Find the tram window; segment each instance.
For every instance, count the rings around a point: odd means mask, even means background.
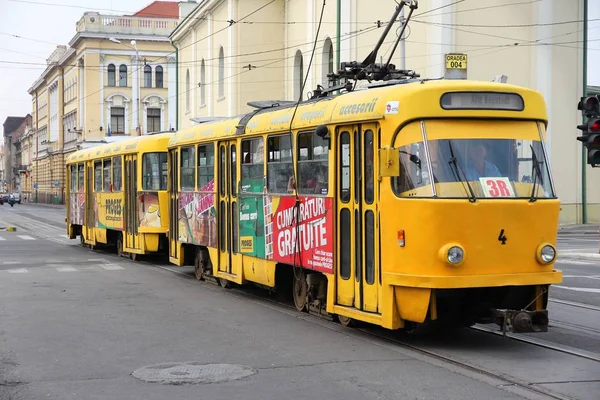
[[[226,189],[227,185],[226,178],[227,180],[226,171],[227,160],[226,157],[227,152],[226,149],[226,145],[221,145],[219,151],[219,158],[220,162],[219,173],[219,192],[221,196],[226,195]]]
[[[70,168],[70,191],[72,192],[76,192],[77,190],[77,182],[78,184],[77,175],[77,166],[75,165],[71,165]]]
[[[346,204],[350,199],[350,139],[349,132],[346,131],[341,133],[340,138],[340,161],[339,169],[341,174],[340,185],[340,200]]]
[[[103,166],[104,173],[103,176],[103,191],[108,192],[110,192],[112,188],[111,185],[111,159],[107,159],[103,161],[104,168]]]
[[[143,190],[167,190],[167,153],[163,152],[158,153],[147,153],[143,155],[142,172],[142,184]]]
[[[95,192],[101,192],[102,190],[102,161],[98,161],[94,163],[94,186]]]
[[[298,183],[297,187],[300,194],[311,194],[326,195],[328,191],[328,143],[320,137],[314,132],[308,132],[298,134]]]
[[[207,187],[208,184],[214,181],[214,147],[213,143],[208,145],[202,145],[198,147],[198,191],[211,191],[213,190]]]
[[[407,145],[400,148],[400,176],[392,181],[394,191],[401,196],[414,196],[414,193],[407,192],[429,185],[429,189],[426,193],[420,192],[418,196],[432,196],[431,182],[427,177],[427,166],[428,162],[426,157],[425,148],[422,142],[418,142]]]
[[[374,283],[375,279],[374,251],[374,214],[372,210],[367,210],[365,214],[365,258],[366,283],[370,285]]]
[[[84,187],[84,166],[83,164],[79,164],[78,169],[78,187],[79,191],[83,191]]]
[[[237,203],[233,201],[232,206],[232,213],[231,217],[232,221],[232,251],[234,254],[239,252],[239,240],[238,235],[239,237],[238,228],[238,214]]]
[[[181,178],[181,191],[193,191],[195,188],[195,147],[187,147],[181,149],[181,163],[180,172]]]
[[[113,162],[113,186],[112,190],[117,192],[122,190],[122,159],[119,155],[119,157],[113,157],[112,164]]]
[[[241,169],[242,177],[242,189],[246,192],[262,193],[264,184],[264,149],[263,138],[242,140],[242,153],[243,157]]]
[[[364,134],[364,168],[365,202],[368,204],[372,204],[374,199],[374,156],[373,133],[371,130],[367,130]]]
[[[231,193],[234,198],[237,194],[237,168],[236,149],[236,145],[232,143],[231,148],[231,163],[230,167],[231,181]]]
[[[344,279],[349,279],[351,272],[351,231],[350,210],[347,208],[342,208],[340,215],[340,255],[340,276]]]
[[[293,178],[292,153],[291,144],[291,134],[283,135],[268,137],[267,170],[267,179],[268,191],[272,193],[291,193],[291,182]]]

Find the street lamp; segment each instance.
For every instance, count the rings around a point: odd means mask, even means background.
[[[121,44],[134,50],[136,55],[137,73],[138,79],[137,86],[138,84],[137,93],[137,99],[136,103],[137,111],[137,130],[141,135],[140,128],[140,108],[139,106],[141,102],[141,94],[139,74],[139,53],[136,44],[135,39],[130,41],[131,46],[128,45],[113,37],[111,37],[107,40],[117,44]]]

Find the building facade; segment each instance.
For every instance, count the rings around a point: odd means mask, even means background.
[[[21,185],[21,173],[25,168],[22,163],[22,159],[21,138],[25,132],[31,130],[32,120],[32,116],[28,114],[26,117],[8,117],[3,124],[4,129],[3,136],[4,141],[3,152],[3,179],[2,183],[5,185],[4,189],[10,192],[14,191],[19,192],[22,190]]]
[[[387,0],[360,1],[343,0],[326,3],[310,71],[309,66],[323,4],[322,0],[277,0],[266,4],[260,0],[204,0],[183,10],[180,23],[170,37],[178,53],[178,115],[180,128],[191,126],[197,118],[234,115],[251,111],[246,102],[260,100],[296,100],[321,85],[328,86],[327,74],[343,61],[362,61],[373,49],[394,10],[395,3]],[[462,53],[467,55],[467,79],[490,81],[497,75],[506,75],[509,83],[536,89],[545,96],[549,117],[548,146],[557,194],[562,202],[561,223],[580,223],[585,210],[588,222],[600,222],[600,184],[600,170],[582,166],[581,143],[575,140],[582,115],[575,108],[583,91],[582,41],[583,37],[583,0],[509,3],[502,0],[482,0],[474,4],[449,0],[420,1],[405,34],[405,38],[390,61],[398,67],[414,70],[423,78],[441,78],[445,72],[445,54]],[[396,23],[378,53],[378,61],[388,55],[401,25]],[[584,185],[581,179],[585,168],[587,203],[584,211],[582,204]]]
[[[178,21],[178,4],[173,2],[157,1],[140,11],[130,16],[105,15],[94,12],[86,12],[76,24],[76,32],[68,46],[58,46],[47,60],[47,68],[28,90],[32,98],[34,132],[31,139],[32,188],[34,201],[46,202],[63,201],[65,180],[64,161],[68,154],[106,137],[125,137],[175,129],[175,85],[169,83],[175,81],[175,59],[168,35],[176,28]]]

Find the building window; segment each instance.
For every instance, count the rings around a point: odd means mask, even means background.
[[[163,69],[161,66],[157,66],[155,69],[155,84],[156,88],[163,88]]]
[[[185,87],[186,99],[186,112],[189,112],[190,110],[190,77],[189,68],[186,73]]]
[[[144,68],[144,86],[145,88],[149,88],[152,87],[152,68],[148,65],[147,64]]]
[[[203,106],[206,104],[206,73],[205,62],[203,58],[201,62],[200,77],[200,95],[201,93],[200,101],[200,105]]]
[[[109,64],[108,67],[108,86],[116,86],[116,69],[114,64]]]
[[[119,68],[119,86],[122,87],[126,87],[127,85],[127,67],[125,64],[121,64]]]
[[[161,110],[158,108],[147,108],[147,133],[158,132],[161,130]]]
[[[123,134],[125,130],[125,111],[123,107],[111,107],[111,132],[114,133]]]
[[[294,79],[294,100],[301,99],[302,93],[303,78],[304,74],[303,69],[303,58],[302,53],[299,49],[296,53],[294,63],[294,75],[293,73]]]
[[[225,97],[224,96],[224,51],[222,46],[221,46],[219,51],[218,72],[218,92],[219,98]]]

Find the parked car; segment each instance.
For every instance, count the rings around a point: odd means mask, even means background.
[[[9,193],[1,193],[0,196],[0,204],[1,206],[4,202],[8,202],[9,198]]]

